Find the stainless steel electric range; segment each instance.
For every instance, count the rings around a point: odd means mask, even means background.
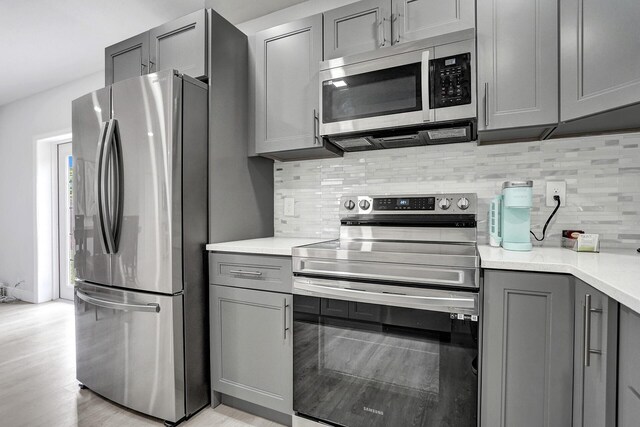
[[[294,278],[294,426],[325,424],[350,427],[401,426],[476,426],[478,417],[479,293],[479,258],[477,252],[477,196],[469,193],[398,196],[355,196],[342,198],[340,210],[340,236],[338,240],[300,247],[293,250]]]

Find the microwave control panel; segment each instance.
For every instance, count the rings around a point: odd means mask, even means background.
[[[471,57],[470,53],[465,53],[452,56],[430,60],[430,108],[435,109],[467,104],[471,104]]]

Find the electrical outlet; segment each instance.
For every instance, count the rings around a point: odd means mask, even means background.
[[[561,207],[566,205],[566,181],[548,181],[546,184],[546,206],[550,207],[554,207],[558,204],[553,198],[556,194],[560,197]]]
[[[284,200],[284,216],[295,216],[295,199],[292,197],[285,197]]]

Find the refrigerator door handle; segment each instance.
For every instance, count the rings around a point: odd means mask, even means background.
[[[121,140],[118,123],[117,119],[112,119],[113,124],[109,140],[109,150],[113,150],[113,168],[112,170],[114,175],[111,180],[114,184],[113,201],[113,208],[112,229],[111,229],[113,241],[113,254],[118,251],[123,219],[123,182],[124,184]]]
[[[122,194],[121,189],[122,179],[121,181],[122,168],[119,132],[118,127],[118,123],[116,119],[111,119],[108,123],[106,132],[102,168],[103,172],[101,189],[104,209],[104,216],[103,214],[106,241],[109,253],[115,254],[118,249],[118,240],[115,236],[119,237],[120,220],[122,213],[122,204],[120,199]]]
[[[97,199],[98,218],[97,218],[99,230],[99,234],[105,253],[107,254],[111,253],[107,238],[107,231],[105,227],[105,215],[107,215],[103,191],[105,181],[105,171],[104,167],[105,161],[105,149],[107,144],[105,137],[109,121],[103,123],[102,121],[99,134],[96,161],[97,172],[96,183],[96,190],[95,192]]]
[[[160,312],[160,305],[156,303],[142,304],[123,303],[94,297],[77,290],[76,294],[78,298],[90,304],[101,307],[110,309],[126,311],[153,312],[157,313]]]

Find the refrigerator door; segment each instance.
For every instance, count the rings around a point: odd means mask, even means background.
[[[76,347],[77,359],[77,379],[96,393],[127,407],[161,419],[175,422],[185,416],[183,337],[183,296],[167,296],[117,290],[113,288],[78,283],[75,290]]]
[[[123,200],[123,214],[117,251],[114,255],[113,270],[113,286],[169,294],[182,291],[182,234],[181,225],[182,149],[181,144],[182,80],[170,70],[122,81],[112,85],[112,100],[113,118],[117,122],[120,136],[122,169],[122,182],[120,188]]]
[[[77,278],[82,280],[105,285],[111,284],[111,255],[108,254],[105,239],[105,228],[99,212],[98,194],[100,165],[99,164],[99,154],[102,150],[110,116],[110,88],[107,87],[78,98],[72,102],[73,157],[74,161],[73,182],[74,200],[74,229],[75,249],[74,262]]]

